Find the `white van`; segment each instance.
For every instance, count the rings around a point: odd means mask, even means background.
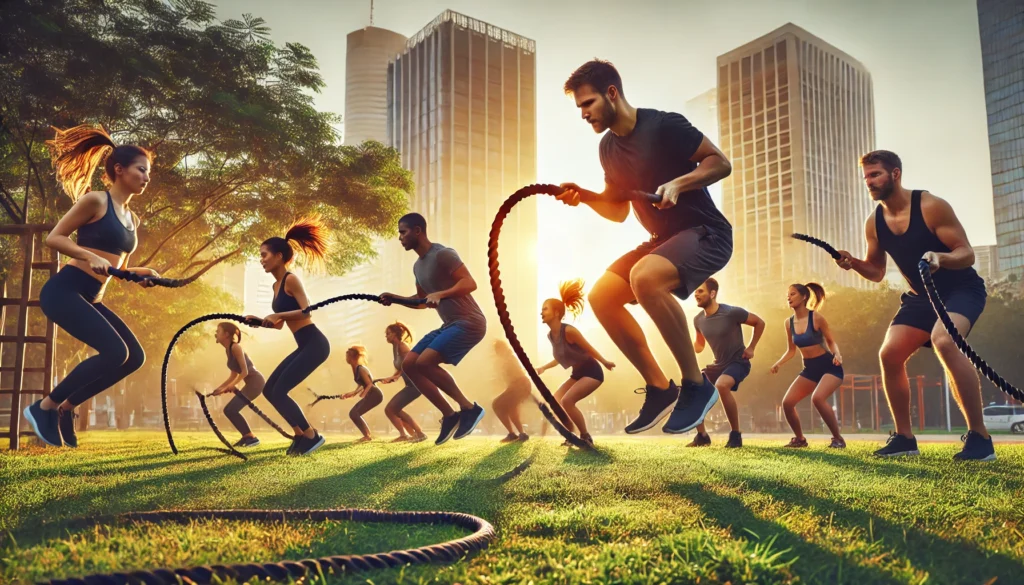
[[[990,405],[984,408],[983,413],[984,420],[986,427],[990,430],[1009,430],[1016,434],[1024,434],[1024,406],[1016,405]]]

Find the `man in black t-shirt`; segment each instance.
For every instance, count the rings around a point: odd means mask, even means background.
[[[729,175],[732,167],[722,152],[679,114],[635,108],[626,101],[618,71],[607,61],[594,60],[584,64],[571,75],[564,87],[595,132],[606,132],[600,142],[600,160],[605,172],[605,188],[601,194],[586,190],[573,183],[563,183],[564,192],[557,199],[573,207],[582,201],[607,220],[624,222],[631,208],[652,238],[614,262],[593,288],[589,298],[597,317],[615,343],[642,375],[646,383],[644,403],[637,418],[625,427],[628,434],[648,430],[672,412],[662,431],[681,434],[698,426],[718,399],[717,388],[702,375],[691,343],[686,316],[673,294],[683,299],[728,263],[732,253],[732,226],[714,205],[706,187]],[[641,328],[624,306],[637,301],[652,318],[680,366],[683,378],[680,386],[668,379],[651,353]],[[658,204],[629,199],[633,192],[654,193],[662,197]]]

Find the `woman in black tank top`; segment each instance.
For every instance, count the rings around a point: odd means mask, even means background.
[[[58,130],[55,139],[48,142],[58,180],[74,204],[49,233],[45,242],[47,246],[69,258],[67,264],[43,286],[38,297],[44,314],[59,327],[97,352],[74,368],[48,395],[25,408],[24,414],[38,437],[47,445],[78,447],[72,410],[142,367],[145,354],[135,335],[117,315],[101,302],[110,267],[127,267],[130,255],[137,246],[136,232],[138,221],[127,208],[131,199],[144,191],[150,180],[150,155],[144,148],[128,145],[117,146],[103,129],[85,125],[65,130]],[[94,172],[100,161],[104,164],[104,179],[110,191],[90,191]],[[155,270],[135,266],[125,270],[146,276],[159,276]],[[152,282],[142,281],[141,286],[152,286]],[[70,238],[77,231],[77,242]]]
[[[343,400],[355,396],[359,396],[360,400],[354,405],[349,414],[350,418],[363,435],[356,443],[368,442],[373,439],[369,427],[361,417],[383,402],[383,395],[381,391],[376,385],[366,365],[367,356],[365,347],[356,345],[349,348],[346,352],[346,362],[352,367],[354,379],[358,386],[355,390],[342,396]]]
[[[254,447],[259,445],[260,441],[252,431],[241,412],[247,403],[238,394],[251,401],[255,400],[262,392],[265,386],[265,381],[261,373],[257,371],[240,344],[242,334],[238,326],[231,322],[222,322],[218,324],[215,336],[217,343],[226,349],[229,377],[212,392],[213,397],[229,392],[235,393],[225,408],[224,413],[243,437],[232,446],[239,447]],[[236,388],[242,383],[242,389]]]
[[[287,356],[268,378],[263,393],[267,399],[295,431],[295,438],[287,451],[287,455],[303,455],[311,453],[324,444],[324,438],[310,425],[299,406],[289,395],[290,391],[315,371],[330,356],[330,344],[325,335],[314,325],[310,316],[302,311],[310,305],[300,279],[287,270],[294,257],[297,249],[303,251],[312,262],[322,262],[327,250],[325,227],[317,217],[297,221],[289,229],[284,238],[276,237],[264,241],[260,248],[260,262],[266,272],[272,273],[276,280],[272,305],[276,312],[262,319],[251,315],[247,318],[263,321],[264,326],[281,329],[286,322],[295,339],[298,348]]]

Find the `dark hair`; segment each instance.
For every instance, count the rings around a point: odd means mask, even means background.
[[[389,331],[397,336],[401,340],[408,342],[410,342],[414,339],[411,331],[404,323],[397,321],[386,327],[386,331]]]
[[[805,303],[812,309],[819,310],[824,304],[826,293],[822,285],[812,282],[805,284],[792,284],[791,287],[795,289],[806,299]]]
[[[583,279],[574,279],[560,283],[559,289],[560,299],[547,299],[555,304],[556,310],[560,311],[564,317],[567,310],[576,318],[582,313],[584,306],[584,283]]]
[[[719,282],[714,278],[712,277],[707,279],[704,283],[705,286],[709,292],[719,292]]]
[[[408,228],[413,229],[418,227],[426,233],[427,223],[425,219],[420,213],[408,213],[400,218],[398,224],[406,224]]]
[[[296,248],[316,263],[323,262],[327,252],[327,241],[326,228],[318,215],[296,220],[288,230],[285,237],[273,237],[264,241],[260,246],[265,246],[273,253],[281,253],[285,263],[290,262],[294,256]]]
[[[45,142],[51,153],[51,160],[58,181],[67,195],[74,201],[89,192],[96,167],[103,162],[105,171],[104,182],[112,185],[116,178],[116,164],[126,168],[139,157],[145,157],[151,161],[154,155],[143,148],[132,145],[117,146],[102,126],[80,125],[66,130],[53,127],[56,133],[54,139]]]
[[[564,92],[569,95],[585,85],[590,85],[599,93],[606,94],[609,87],[615,86],[620,94],[623,94],[623,90],[621,78],[617,70],[611,62],[596,58],[583,64],[575,70],[564,84]]]
[[[242,334],[240,328],[235,324],[231,322],[221,322],[217,326],[230,334],[233,342],[237,343],[241,341]]]
[[[890,151],[884,150],[875,150],[861,156],[860,161],[860,166],[862,167],[867,164],[881,164],[886,171],[890,173],[897,167],[902,171],[902,163],[900,157],[896,154]]]

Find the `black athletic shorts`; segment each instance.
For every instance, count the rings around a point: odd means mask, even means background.
[[[843,381],[844,375],[843,366],[834,364],[834,356],[831,352],[827,352],[817,357],[803,360],[803,369],[798,375],[816,383],[820,381],[824,375],[831,374]]]
[[[604,377],[602,366],[592,357],[576,365],[572,369],[570,378],[574,380],[579,380],[584,377],[593,378],[603,383]]]
[[[962,315],[967,318],[973,327],[985,308],[987,297],[987,292],[983,282],[960,287],[939,294],[948,312]],[[927,296],[905,291],[901,296],[901,305],[890,325],[904,325],[931,332],[938,318]],[[931,347],[931,342],[927,341],[923,347]]]
[[[724,268],[731,257],[733,250],[732,231],[715,229],[704,226],[698,226],[663,238],[656,236],[616,260],[607,270],[630,282],[630,272],[640,259],[652,253],[663,257],[673,263],[678,270],[681,287],[673,291],[676,296],[684,300],[707,279]]]

